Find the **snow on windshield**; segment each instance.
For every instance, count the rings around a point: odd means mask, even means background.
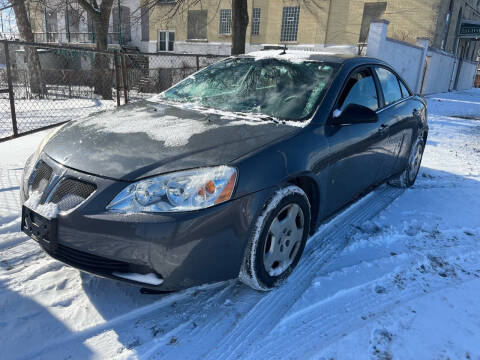
[[[275,58],[257,59],[253,57],[244,57],[240,58],[231,58],[213,65],[186,79],[160,95],[157,99],[183,103],[194,103],[203,107],[226,111],[261,114],[284,120],[304,120],[311,116],[328,88],[338,68],[338,64],[314,61],[287,61]]]

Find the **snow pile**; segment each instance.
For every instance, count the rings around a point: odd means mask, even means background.
[[[57,204],[51,203],[40,204],[42,196],[42,194],[36,191],[29,195],[28,200],[23,204],[28,208],[34,211],[40,215],[49,219],[56,218],[59,212]]]

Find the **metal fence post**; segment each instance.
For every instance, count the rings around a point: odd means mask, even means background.
[[[128,102],[128,82],[127,75],[126,62],[125,55],[122,51],[121,56],[121,61],[122,75],[124,92],[124,96],[125,104],[129,103]]]
[[[199,61],[199,57],[200,56],[196,55],[196,66],[197,72],[200,68]]]
[[[115,77],[116,81],[115,86],[116,84],[116,90],[117,106],[120,106],[120,100],[121,96],[120,91],[120,71],[118,63],[118,60],[117,55],[118,57],[118,52],[115,51],[113,54],[114,58]]]
[[[9,96],[11,113],[12,127],[14,136],[18,136],[18,131],[16,117],[15,104],[13,86],[12,82],[11,67],[9,48],[8,43],[5,39],[4,46],[6,66],[7,79]]]

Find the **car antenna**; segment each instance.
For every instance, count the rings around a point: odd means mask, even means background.
[[[285,55],[287,50],[287,46],[285,43],[284,46],[283,51],[279,54],[281,55]]]

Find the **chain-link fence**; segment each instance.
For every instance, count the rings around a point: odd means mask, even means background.
[[[118,51],[99,52],[91,49],[52,45],[36,44],[13,41],[1,41],[0,48],[0,141],[46,128],[102,110],[113,108],[127,102],[147,98],[164,90],[203,67],[218,61],[224,57],[212,55],[166,54],[152,54],[126,53]]]

